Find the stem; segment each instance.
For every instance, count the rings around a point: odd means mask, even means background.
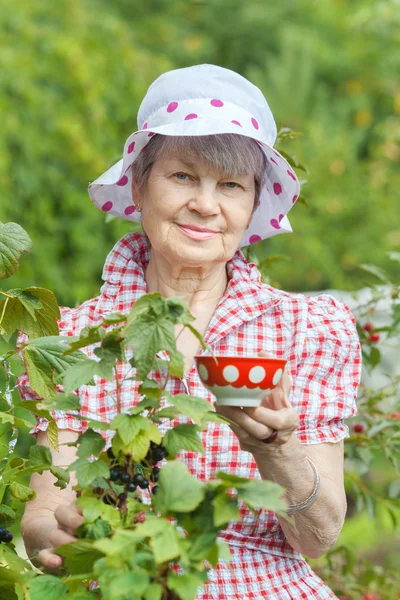
[[[7,297],[4,303],[4,305],[2,313],[0,320],[0,328],[3,321],[7,305],[10,298],[11,297]]]

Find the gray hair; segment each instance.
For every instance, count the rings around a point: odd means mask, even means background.
[[[226,133],[222,134],[199,136],[166,136],[158,134],[154,136],[144,148],[132,166],[132,174],[136,180],[138,193],[142,194],[145,189],[151,169],[160,155],[164,154],[175,157],[180,157],[195,162],[200,158],[212,169],[222,173],[222,177],[237,177],[252,173],[254,174],[255,190],[254,206],[253,211],[258,206],[261,190],[264,183],[266,157],[255,140],[237,134]]]

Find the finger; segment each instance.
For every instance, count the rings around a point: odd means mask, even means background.
[[[62,529],[56,528],[49,535],[49,540],[51,544],[54,548],[62,545],[77,541],[76,537],[72,536]]]
[[[259,417],[260,412],[255,412],[259,407],[242,409],[231,407],[229,407],[229,413],[227,416],[236,424],[258,439],[263,439],[271,434],[272,425],[266,419],[265,415],[263,415],[263,421],[259,418],[253,418],[253,414]],[[247,411],[253,411],[250,416]],[[271,413],[276,411],[270,411]]]
[[[52,549],[42,549],[38,554],[38,559],[45,567],[54,569],[62,566],[63,562],[61,556],[57,555]]]
[[[259,439],[263,439],[267,436],[264,434],[265,429],[260,430],[259,425],[278,431],[285,430],[294,430],[298,427],[299,421],[299,416],[297,412],[294,408],[282,408],[279,410],[273,410],[260,406],[261,407],[247,408],[242,411],[243,416],[242,420],[234,419],[238,424],[245,429],[255,437]],[[254,427],[256,422],[259,427]]]
[[[61,505],[57,507],[55,513],[55,517],[58,523],[60,528],[72,535],[73,535],[77,527],[78,527],[82,524],[84,520],[82,516],[78,513],[75,507],[69,506]]]

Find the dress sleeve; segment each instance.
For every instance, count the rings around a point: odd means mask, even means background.
[[[76,411],[69,411],[67,415],[64,411],[50,411],[56,422],[59,429],[68,429],[78,432],[82,432],[81,420],[75,416]],[[44,401],[30,386],[28,374],[25,370],[17,379],[16,383],[22,400],[27,400]],[[69,314],[71,309],[64,307],[60,307],[61,318],[58,323],[59,327],[59,335],[74,335],[68,330]],[[48,427],[48,420],[43,417],[36,416],[36,424],[30,431],[31,434],[36,434],[40,431],[46,431]],[[19,332],[17,339],[17,347],[21,354],[21,347],[30,341],[26,334]],[[61,385],[57,385],[57,392],[62,394],[63,390]]]
[[[362,362],[361,347],[354,317],[347,305],[326,294],[313,297],[307,297],[308,309],[306,329],[303,349],[299,356],[297,367],[292,374],[293,383],[290,401],[300,414],[300,422],[296,433],[300,441],[305,444],[312,444],[338,442],[349,436],[349,431],[344,419],[354,416],[357,412],[356,399],[361,376]]]

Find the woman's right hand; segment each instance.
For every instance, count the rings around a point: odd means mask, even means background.
[[[41,528],[40,535],[36,535],[36,539],[41,538],[42,542],[42,547],[38,554],[38,560],[45,568],[52,569],[62,566],[63,562],[62,557],[54,552],[54,549],[61,545],[73,542],[77,539],[74,535],[77,527],[83,523],[83,517],[80,509],[76,506],[75,502],[68,505],[59,505],[54,513],[55,520],[48,517],[38,517],[34,524],[35,529]]]

